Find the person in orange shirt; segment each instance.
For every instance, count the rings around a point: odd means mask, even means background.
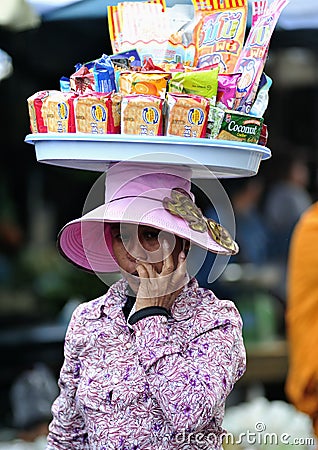
[[[317,247],[318,225],[318,201],[305,211],[300,218],[295,228],[292,236],[288,261],[286,320],[286,330],[289,349],[289,366],[285,388],[288,400],[299,410],[309,415],[312,420],[315,434],[318,438],[318,359],[317,355],[318,349],[318,284],[317,280],[318,268],[318,251]]]

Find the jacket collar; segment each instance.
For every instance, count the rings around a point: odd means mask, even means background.
[[[107,315],[109,318],[114,319],[119,315],[129,293],[129,287],[127,281],[123,279],[121,279],[110,287],[106,294],[88,303],[85,309],[85,318],[91,320],[100,318],[103,315]],[[192,317],[193,303],[196,303],[196,291],[198,287],[198,282],[194,277],[183,289],[175,301],[171,309],[171,315],[176,320],[182,320]]]

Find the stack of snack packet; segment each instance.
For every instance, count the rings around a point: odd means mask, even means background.
[[[263,117],[267,107],[272,80],[264,73],[264,69],[271,37],[280,14],[289,0],[273,0],[270,4],[265,0],[253,0],[252,5],[252,23],[245,41],[248,6],[248,0],[192,0],[193,14],[182,21],[182,27],[162,0],[151,0],[147,2],[123,2],[108,7],[108,21],[113,54],[102,56],[91,62],[76,65],[74,74],[60,79],[60,90],[49,90],[37,92],[27,99],[32,133],[71,133],[114,134],[155,136],[159,135],[243,141],[265,145],[267,140],[267,129]]]

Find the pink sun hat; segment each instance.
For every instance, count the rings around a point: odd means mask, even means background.
[[[61,253],[68,261],[81,268],[96,273],[118,272],[119,268],[112,252],[110,229],[106,224],[115,223],[126,223],[147,225],[159,229],[188,240],[192,243],[212,252],[228,255],[238,253],[238,247],[229,234],[223,227],[211,219],[205,218],[200,209],[194,204],[194,197],[190,190],[191,186],[191,168],[181,165],[124,162],[120,162],[110,166],[106,174],[105,191],[105,200],[103,204],[85,214],[80,218],[72,221],[65,225],[58,235],[58,247]]]

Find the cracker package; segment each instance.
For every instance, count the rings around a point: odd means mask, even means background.
[[[74,101],[78,96],[78,94],[72,92],[68,93],[56,92],[48,97],[46,101],[46,109],[47,131],[57,133],[75,133]]]
[[[46,101],[48,97],[54,93],[58,93],[60,91],[54,91],[46,90],[37,92],[31,96],[27,99],[29,116],[30,120],[30,128],[32,133],[47,133],[46,112],[45,113],[46,106]]]
[[[247,18],[248,0],[233,0],[229,1],[219,0],[208,1],[196,0],[192,0],[194,7],[197,20],[197,24],[194,31],[194,40],[196,48],[195,65],[201,67],[217,63],[220,68],[220,73],[233,73],[235,65],[243,47]]]
[[[85,95],[79,96],[74,100],[74,108],[76,132],[81,133],[104,134],[110,134],[119,133],[120,130],[117,117],[116,120],[116,127],[113,115],[112,94],[94,93]]]
[[[209,100],[203,97],[194,95],[168,93],[166,99],[167,108],[166,129],[166,136],[177,136],[198,138],[205,137],[209,107]]]
[[[217,139],[236,141],[242,141],[252,143],[258,143],[259,140],[264,119],[250,116],[245,114],[239,113],[235,111],[227,110],[224,115],[219,134],[217,135]]]
[[[162,135],[163,122],[162,115],[163,99],[152,95],[132,95],[123,96],[121,111],[121,133],[128,135],[132,134],[150,136]]]

